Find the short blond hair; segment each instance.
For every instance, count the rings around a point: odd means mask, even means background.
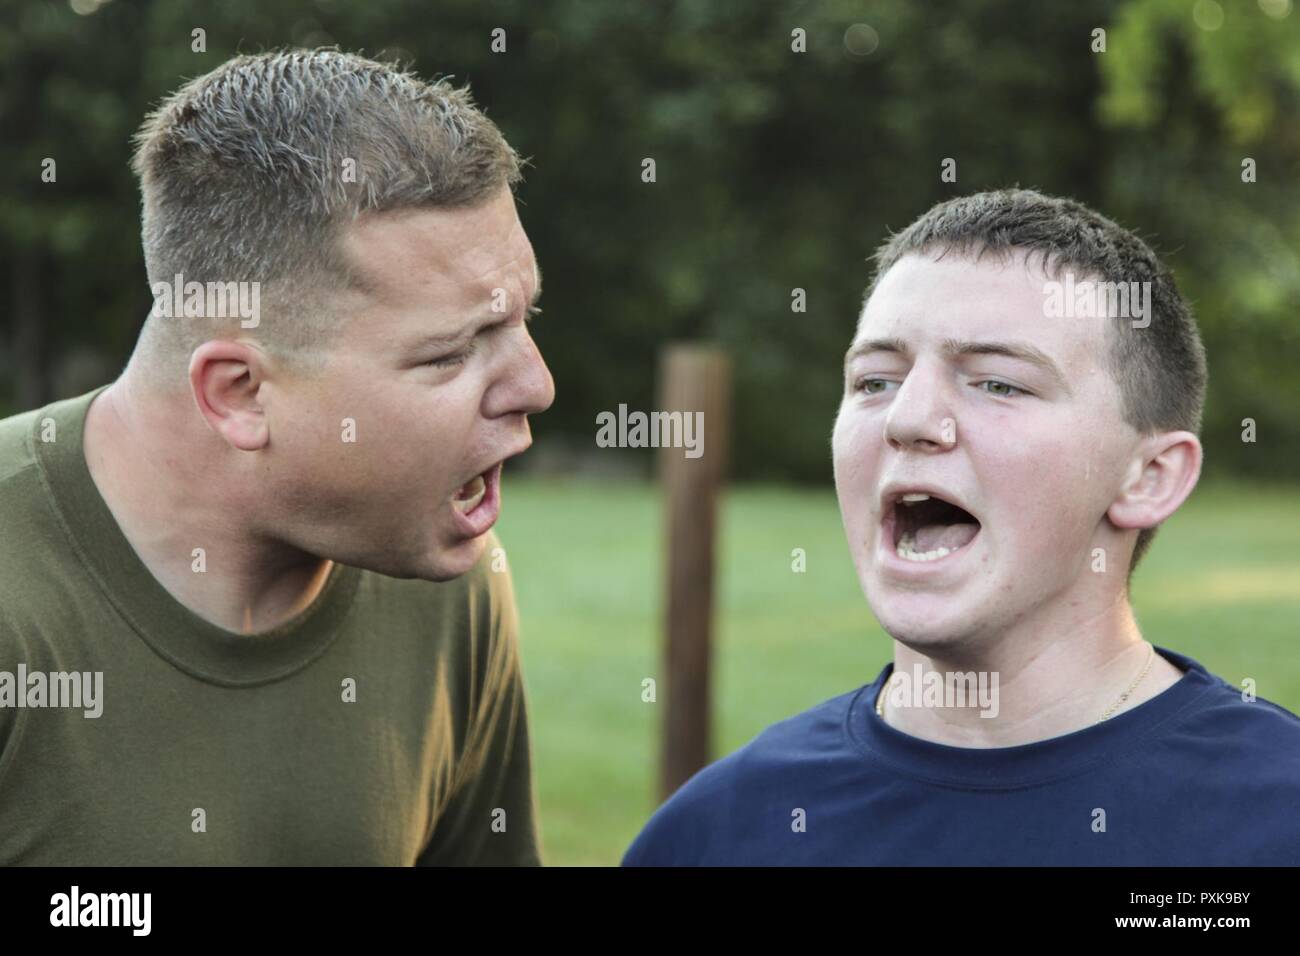
[[[250,334],[272,354],[291,366],[314,365],[343,321],[329,306],[330,295],[351,279],[338,247],[343,228],[360,214],[410,207],[473,207],[521,179],[521,161],[497,128],[474,103],[468,88],[454,88],[447,79],[426,82],[395,66],[331,48],[241,55],[184,85],[147,117],[136,136],[133,164],[142,192],[142,242],[150,284],[171,283],[176,275],[201,283],[259,282],[264,318]],[[145,327],[146,371],[158,381],[181,382],[193,348],[231,329],[211,321],[150,316]]]

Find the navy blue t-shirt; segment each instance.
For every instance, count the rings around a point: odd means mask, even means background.
[[[929,742],[889,727],[874,711],[875,698],[894,667],[889,663],[873,683],[769,727],[743,748],[698,772],[657,811],[624,856],[623,865],[1075,865],[1300,865],[1300,717],[1261,698],[1245,702],[1240,692],[1187,656],[1156,648],[1185,673],[1175,684],[1149,700],[1096,725],[1048,740],[1006,748],[961,748]]]

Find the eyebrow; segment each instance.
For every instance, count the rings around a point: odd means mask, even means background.
[[[475,316],[460,329],[452,333],[436,333],[417,336],[408,341],[404,347],[404,351],[419,351],[430,348],[445,349],[462,343],[468,336],[469,330],[484,316],[480,315]],[[529,308],[533,308],[540,299],[542,292],[542,275],[540,265],[536,265],[537,286],[529,302]],[[501,313],[489,313],[494,316]]]
[[[946,339],[941,343],[944,356],[950,358],[972,355],[997,355],[1025,362],[1037,367],[1049,375],[1057,386],[1067,394],[1073,394],[1065,377],[1055,362],[1045,353],[1036,347],[1025,342],[978,342],[954,339]],[[862,341],[852,346],[845,358],[846,367],[857,357],[877,351],[896,353],[910,358],[910,348],[899,338],[877,338]]]

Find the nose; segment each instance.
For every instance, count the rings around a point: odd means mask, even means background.
[[[956,442],[956,424],[948,391],[948,384],[941,369],[918,360],[905,377],[896,392],[885,419],[884,434],[885,441],[896,450],[940,451],[953,447]]]
[[[485,395],[485,413],[490,417],[513,414],[536,414],[545,411],[553,403],[555,395],[554,380],[526,326],[520,324],[516,340],[512,343],[509,359],[502,374]]]

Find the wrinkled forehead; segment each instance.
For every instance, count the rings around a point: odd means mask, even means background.
[[[910,253],[901,258],[883,275],[860,313],[854,343],[876,338],[899,338],[919,350],[949,339],[1013,339],[1032,343],[1063,367],[1078,369],[1096,366],[1108,344],[1107,327],[1120,320],[1096,314],[1088,308],[1062,308],[1065,292],[1073,296],[1096,278],[1065,265],[1058,273],[1044,271],[1040,256],[1016,250],[1003,257],[986,256],[978,259],[954,253]]]
[[[475,207],[402,209],[363,216],[345,228],[339,245],[352,287],[384,305],[403,307],[435,300],[452,308],[462,308],[491,299],[496,289],[504,289],[509,296],[528,295],[539,282],[533,250],[515,211],[513,195],[507,190],[488,202]]]

